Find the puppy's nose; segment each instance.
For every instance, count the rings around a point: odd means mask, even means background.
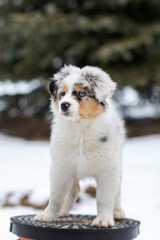
[[[64,111],[68,110],[68,108],[69,108],[71,104],[67,102],[62,102],[61,105],[61,109]]]

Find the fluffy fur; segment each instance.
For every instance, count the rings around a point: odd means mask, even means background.
[[[54,221],[59,215],[67,215],[73,204],[79,190],[78,180],[88,177],[94,177],[97,182],[97,216],[91,225],[98,227],[106,227],[114,225],[114,219],[120,219],[124,218],[124,214],[120,204],[121,165],[121,152],[125,134],[123,123],[110,99],[116,88],[116,84],[111,80],[110,76],[99,68],[87,66],[81,69],[74,66],[66,66],[54,75],[49,84],[49,89],[51,96],[51,109],[54,114],[54,120],[51,137],[50,149],[52,161],[50,175],[50,199],[47,207],[42,214],[36,215],[35,220],[48,221]]]

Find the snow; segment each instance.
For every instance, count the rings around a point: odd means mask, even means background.
[[[116,100],[117,104],[123,113],[124,117],[127,118],[127,117],[135,119],[152,118],[160,117],[160,108],[159,99],[160,93],[160,89],[157,85],[154,89],[154,93],[152,97],[152,102],[146,99],[142,99],[142,98],[138,92],[133,88],[129,86],[126,86],[120,90],[117,91],[116,96]]]
[[[150,101],[145,101],[143,102],[142,102],[138,104],[135,107],[131,108],[133,107],[128,107],[127,112],[127,116],[131,118],[137,119],[150,118],[155,118],[160,116],[160,107],[159,105],[155,105],[149,102]]]
[[[41,81],[38,79],[33,79],[32,81],[28,82],[22,80],[15,83],[10,80],[6,80],[2,82],[0,82],[0,96],[6,95],[10,95],[12,96],[18,94],[27,94],[34,90],[42,85]]]
[[[18,238],[9,232],[9,218],[15,215],[30,214],[38,213],[40,211],[27,207],[18,206],[14,207],[2,207],[8,193],[13,193],[7,197],[14,204],[18,204],[21,197],[29,193],[29,203],[43,204],[47,201],[49,194],[49,184],[48,175],[50,162],[49,149],[49,143],[46,141],[28,141],[17,138],[13,138],[0,134],[0,218],[0,235],[2,239],[13,240]],[[151,240],[149,239],[159,240],[160,196],[160,135],[153,135],[145,137],[139,137],[126,140],[123,153],[123,171],[122,194],[122,204],[128,218],[132,218],[141,221],[140,234],[137,240]],[[96,202],[94,198],[85,193],[86,187],[90,185],[97,186],[94,180],[88,179],[80,182],[81,189],[80,198],[80,202],[76,203],[70,213],[92,214],[96,214]]]
[[[125,106],[132,106],[132,107],[137,105],[139,101],[139,96],[137,91],[131,87],[129,86],[127,86],[123,88],[120,92],[121,98],[119,100],[121,103],[122,104]]]

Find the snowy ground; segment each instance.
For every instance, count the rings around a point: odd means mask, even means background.
[[[2,207],[3,204],[8,193],[13,193],[9,200],[14,204],[17,204],[20,198],[26,194],[30,193],[29,201],[32,203],[44,203],[48,198],[48,192],[49,186],[48,175],[50,159],[49,156],[49,146],[48,142],[36,141],[27,141],[16,138],[11,138],[0,134],[0,233],[1,239],[8,240],[14,240],[18,238],[11,233],[9,233],[9,219],[11,216],[25,214],[33,214],[39,211],[28,207]],[[141,233],[137,240],[152,240],[150,239],[159,240],[159,234],[160,202],[160,135],[153,135],[147,137],[133,138],[126,141],[123,153],[123,173],[122,196],[122,203],[127,217],[137,219],[141,221],[140,233]],[[96,206],[95,199],[83,192],[88,185],[96,186],[94,181],[87,180],[87,182],[81,182],[82,191],[80,194],[81,201],[74,206],[72,213],[95,214],[96,212]]]

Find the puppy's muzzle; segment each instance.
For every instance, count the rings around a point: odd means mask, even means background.
[[[64,112],[67,111],[71,104],[67,102],[62,102],[61,105],[62,112],[63,110]]]

